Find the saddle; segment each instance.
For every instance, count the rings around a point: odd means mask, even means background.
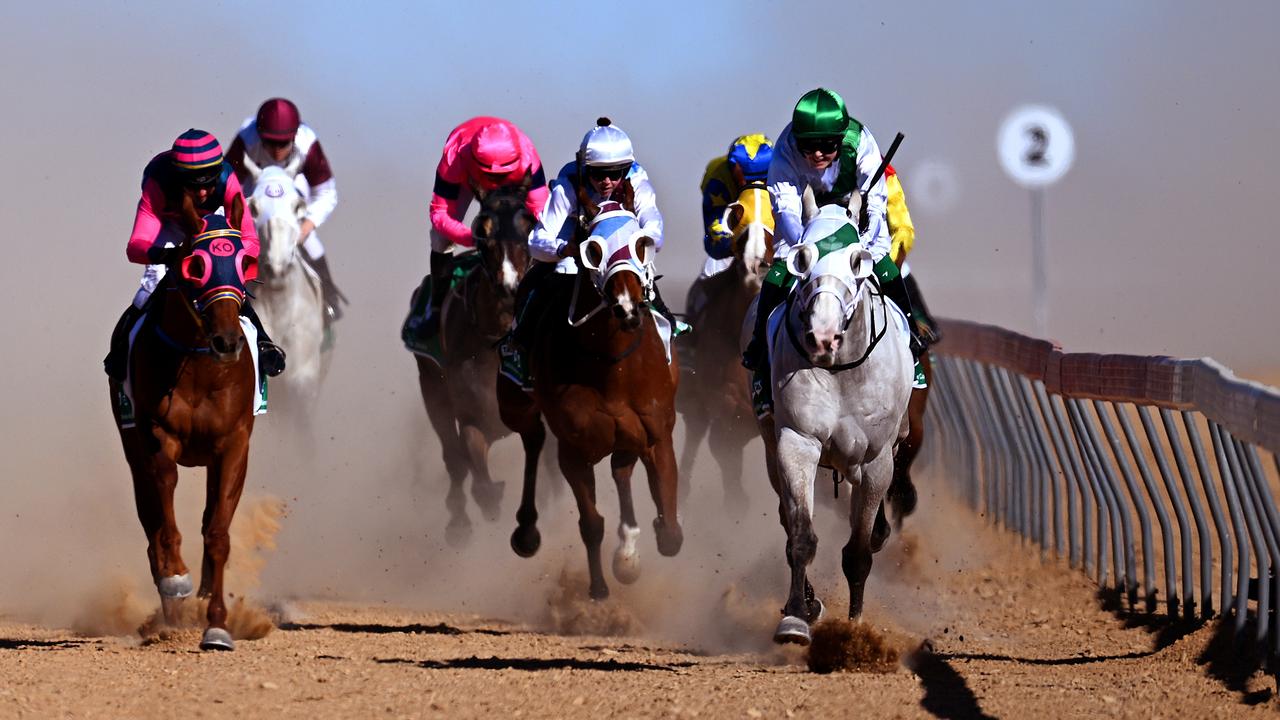
[[[434,337],[423,337],[422,330],[432,295],[432,277],[428,273],[411,295],[410,308],[401,330],[401,340],[410,352],[433,359],[439,364],[442,360],[442,347],[439,333]],[[449,285],[448,292],[450,297],[458,295],[467,278],[481,266],[481,259],[478,253],[471,252],[453,257],[446,269],[446,276]],[[443,313],[448,303],[448,299],[440,310]]]

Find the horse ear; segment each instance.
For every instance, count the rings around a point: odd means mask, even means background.
[[[859,247],[852,252],[850,256],[850,263],[853,274],[856,279],[863,279],[869,276],[872,272],[874,264],[870,252],[864,248]]]
[[[734,202],[726,207],[721,222],[724,228],[733,233],[733,254],[739,256],[744,252],[746,243],[748,239],[747,234],[738,232],[745,213],[745,208],[739,203]]]
[[[182,203],[179,214],[179,222],[189,237],[199,233],[203,228],[203,221],[201,216],[195,207],[194,201],[190,194],[183,192]]]
[[[242,225],[242,221],[244,216],[245,207],[241,196],[238,195],[233,198],[228,211],[228,215],[229,225],[233,228],[239,229]]]
[[[787,260],[788,270],[797,277],[805,277],[812,269],[819,257],[819,249],[814,245],[810,243],[794,247]]]
[[[256,218],[259,213],[255,197],[251,196],[247,198],[247,209],[249,210],[251,218]]]
[[[617,192],[618,200],[624,209],[634,214],[636,213],[635,202],[635,192],[629,178],[624,178],[619,186]]]
[[[589,194],[586,190],[585,186],[578,186],[577,193],[579,207],[583,209],[588,220],[595,217],[599,210],[598,205],[591,199]]]
[[[526,192],[532,187],[533,180],[531,170],[527,170],[520,184],[521,189]]]

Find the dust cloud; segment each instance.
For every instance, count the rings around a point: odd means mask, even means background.
[[[341,201],[321,231],[335,277],[352,303],[338,327],[333,365],[311,419],[299,424],[279,401],[255,426],[246,495],[279,497],[285,514],[245,501],[233,527],[255,527],[231,553],[247,599],[266,605],[314,598],[389,603],[513,618],[541,627],[571,629],[586,561],[563,479],[544,477],[541,553],[522,561],[507,546],[519,492],[520,446],[510,437],[490,454],[496,478],[507,481],[502,521],[488,525],[470,505],[476,532],[465,550],[443,543],[445,477],[418,391],[413,360],[397,340],[410,293],[428,267],[426,206],[441,142],[455,124],[476,113],[508,116],[531,134],[550,173],[567,161],[593,118],[605,113],[630,132],[659,193],[668,237],[658,264],[673,307],[701,266],[698,182],[705,163],[741,132],[779,132],[799,94],[821,83],[840,90],[881,141],[906,132],[899,163],[920,234],[912,263],[936,313],[1027,329],[1030,324],[1027,195],[1000,174],[993,148],[1002,114],[1025,101],[1057,105],[1077,130],[1077,165],[1047,196],[1052,333],[1070,350],[1212,355],[1241,371],[1280,366],[1280,351],[1264,324],[1237,323],[1280,299],[1270,275],[1280,263],[1269,214],[1280,179],[1280,151],[1270,128],[1280,108],[1279,62],[1269,35],[1280,10],[1266,3],[1231,14],[1189,5],[970,8],[953,4],[855,8],[845,3],[818,4],[816,25],[788,4],[651,3],[639,10],[599,7],[587,12],[509,8],[506,52],[475,52],[476,29],[496,21],[461,10],[446,17],[414,4],[366,7],[359,17],[318,5],[223,3],[193,40],[188,10],[155,1],[91,10],[57,0],[7,7],[0,65],[7,100],[0,151],[0,205],[10,256],[0,267],[0,301],[7,307],[0,377],[0,614],[114,634],[144,623],[157,604],[100,363],[112,327],[140,274],[123,256],[144,164],[188,126],[206,127],[228,145],[240,123],[268,96],[288,95],[316,129],[336,172]],[[621,630],[707,648],[752,651],[766,646],[787,586],[784,544],[758,441],[747,447],[750,513],[741,521],[726,516],[712,459],[702,453],[682,515],[686,542],[678,558],[659,557],[650,527],[653,504],[638,491],[642,576],[632,587],[609,580]],[[938,486],[922,486],[921,513],[906,526],[910,543],[878,557],[867,595],[870,621],[928,635],[947,611],[929,595],[928,577],[983,561],[962,513]],[[812,575],[833,613],[846,593],[838,556],[849,531],[836,512],[820,507],[818,556]],[[204,472],[183,469],[177,494],[187,553],[198,553]],[[953,202],[932,201],[911,174],[928,163],[952,169],[957,179]],[[612,550],[618,507],[605,469],[596,471]],[[296,30],[290,53],[277,57],[282,27]],[[621,38],[600,28],[633,28]]]

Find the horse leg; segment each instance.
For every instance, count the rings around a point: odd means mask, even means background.
[[[620,524],[618,530],[620,543],[613,556],[612,568],[615,578],[624,584],[634,583],[639,578],[637,539],[640,532],[635,514],[632,492],[631,480],[637,460],[637,456],[616,451],[611,458],[611,467],[618,493],[620,509]]]
[[[486,520],[492,522],[497,521],[501,514],[501,502],[505,483],[495,482],[489,474],[487,459],[490,443],[480,428],[471,424],[465,424],[460,427],[460,437],[466,449],[472,471],[472,495]]]
[[[893,474],[893,454],[883,451],[875,459],[862,467],[861,481],[855,483],[851,494],[850,515],[851,535],[842,552],[842,569],[848,583],[850,595],[849,618],[856,619],[862,615],[864,604],[865,584],[873,563],[873,530],[877,524],[877,516],[883,514],[882,503]],[[853,479],[857,477],[857,468],[851,467],[846,470]]]
[[[696,409],[683,413],[685,428],[685,441],[679,464],[679,475],[681,479],[679,491],[679,501],[686,501],[692,488],[691,479],[698,449],[707,433],[710,426],[709,419],[706,414]]]
[[[247,470],[249,435],[247,431],[224,454],[215,457],[208,467],[206,503],[202,526],[204,542],[204,558],[201,587],[201,594],[209,598],[207,613],[208,626],[200,644],[201,650],[234,650],[234,644],[226,626],[227,611],[224,601],[224,572],[230,549],[230,525],[241,495]]]
[[[429,420],[440,441],[444,466],[449,479],[449,489],[444,502],[451,518],[446,527],[446,541],[450,546],[459,547],[467,543],[471,535],[471,522],[467,513],[467,503],[463,484],[470,469],[470,464],[460,438],[453,408],[445,387],[444,375],[437,365],[423,358],[414,356],[418,364],[420,390]]]
[[[778,437],[776,458],[779,474],[779,486],[787,535],[786,551],[791,574],[790,590],[787,602],[783,609],[783,617],[775,630],[774,639],[775,643],[794,643],[806,645],[811,641],[810,620],[813,616],[812,602],[822,603],[811,597],[812,589],[808,582],[806,570],[816,554],[817,538],[812,525],[813,481],[821,451],[820,444],[814,439],[800,434],[789,428],[783,428]]]
[[[651,495],[659,512],[653,523],[659,552],[668,557],[676,555],[683,544],[683,535],[678,512],[678,473],[674,450],[674,442],[669,432],[660,436],[656,444],[641,458],[645,466]]]
[[[912,389],[908,407],[909,427],[907,435],[897,444],[895,451],[893,477],[886,497],[893,512],[894,526],[900,530],[904,519],[915,511],[918,499],[917,492],[910,474],[910,469],[922,446],[924,431],[923,425],[928,393],[928,388]],[[925,354],[923,361],[923,366],[927,378],[931,374],[930,365]]]
[[[540,420],[519,434],[525,453],[523,484],[520,506],[516,514],[517,526],[511,537],[510,544],[516,554],[525,558],[532,557],[539,550],[541,539],[536,525],[538,517],[536,505],[537,477],[539,459],[546,437],[545,427]]]
[[[193,586],[188,570],[181,556],[181,534],[177,526],[173,505],[178,475],[177,465],[160,449],[151,455],[136,462],[130,461],[137,512],[148,541],[148,557],[153,580],[159,593],[165,622],[171,626],[180,623],[181,607],[184,599],[192,594]]]
[[[597,510],[594,472],[590,463],[562,441],[559,447],[559,457],[561,470],[569,484],[578,506],[580,533],[586,549],[590,580],[589,595],[592,600],[602,600],[608,597],[609,591],[603,576],[600,551],[604,533],[604,520]]]
[[[734,433],[729,423],[721,423],[711,430],[710,437],[710,447],[720,469],[723,489],[725,506],[732,518],[738,520],[745,518],[749,505],[749,501],[744,489],[742,478],[743,462],[743,449],[742,436]]]

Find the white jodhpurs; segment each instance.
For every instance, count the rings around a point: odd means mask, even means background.
[[[317,233],[314,229],[303,243],[303,249],[310,260],[315,261],[321,259],[325,254],[325,250],[317,235]]]
[[[147,264],[144,269],[139,288],[133,300],[133,305],[141,310],[166,273],[167,267],[162,264]],[[156,245],[166,248],[172,248],[182,243],[186,236],[185,232],[174,223],[166,221],[162,226],[155,242]]]

